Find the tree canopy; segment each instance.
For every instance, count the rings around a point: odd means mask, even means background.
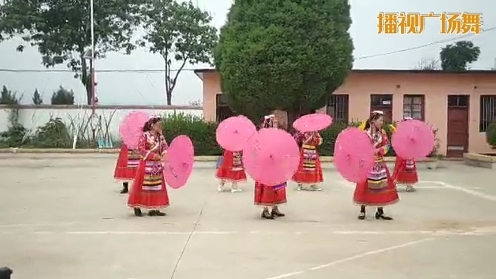
[[[230,105],[236,112],[244,114],[253,119],[276,108],[285,110],[292,115],[308,112],[325,106],[330,94],[341,85],[352,68],[353,60],[352,54],[353,44],[348,30],[351,24],[350,7],[347,0],[285,0],[273,1],[254,0],[250,1],[235,1],[228,14],[227,22],[221,29],[220,40],[215,52],[215,64],[221,76],[223,94],[227,95]]]
[[[37,89],[35,89],[35,90],[32,97],[32,101],[34,105],[39,105],[43,104],[43,100]]]
[[[447,45],[441,50],[440,54],[441,66],[444,71],[467,71],[469,64],[474,62],[478,60],[480,53],[480,47],[476,46],[470,41],[459,41],[454,44]]]
[[[217,29],[211,25],[212,18],[207,12],[203,11],[194,5],[191,1],[181,2],[174,0],[157,0],[151,2],[147,5],[143,5],[142,12],[146,34],[141,43],[142,46],[147,46],[150,52],[159,54],[163,57],[165,66],[165,86],[167,105],[172,105],[172,93],[177,83],[177,79],[187,63],[193,64],[204,63],[211,64],[212,52],[217,41]],[[173,61],[179,62],[180,66],[176,69],[173,69]]]
[[[61,86],[57,90],[53,92],[51,99],[51,104],[54,105],[74,105],[74,94],[73,90],[68,90]]]
[[[0,7],[0,41],[11,38],[17,35],[22,36],[23,40],[31,45],[36,46],[43,58],[41,63],[48,68],[58,64],[64,64],[75,73],[75,78],[79,78],[86,88],[88,105],[91,101],[91,84],[89,78],[89,70],[85,58],[91,46],[90,19],[90,2],[74,0],[55,1],[43,0],[36,1],[14,0],[6,0]],[[131,40],[139,17],[135,16],[139,8],[140,0],[94,0],[95,43],[97,54],[101,56],[110,51],[124,50],[128,55],[135,47]],[[25,45],[19,45],[16,50],[23,51]]]

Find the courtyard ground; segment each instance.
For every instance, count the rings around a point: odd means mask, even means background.
[[[287,278],[400,279],[407,278],[494,279],[494,260],[496,256],[496,200],[495,171],[464,166],[459,163],[446,163],[446,169],[420,170],[421,181],[415,193],[400,192],[401,201],[385,210],[394,217],[395,221],[379,221],[372,218],[372,208],[366,221],[357,220],[358,207],[352,204],[353,185],[343,180],[330,164],[326,165],[324,192],[298,192],[288,187],[288,204],[282,208],[288,216],[275,220],[260,220],[260,210],[253,205],[253,182],[243,184],[245,191],[241,193],[217,193],[213,163],[198,163],[187,186],[179,190],[169,190],[172,206],[165,211],[169,216],[136,218],[126,206],[126,196],[118,193],[121,185],[111,179],[116,157],[112,155],[66,155],[2,154],[0,158],[1,181],[0,190],[0,266],[9,266],[14,270],[13,279],[129,279],[193,279],[280,279]]]

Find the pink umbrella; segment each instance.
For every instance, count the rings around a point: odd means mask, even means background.
[[[137,148],[139,137],[143,134],[142,129],[145,123],[150,119],[150,115],[146,113],[138,111],[134,111],[127,114],[122,121],[119,127],[119,132],[122,140],[124,144],[126,144],[129,148],[133,149]]]
[[[250,137],[243,151],[243,163],[248,174],[255,180],[268,186],[275,186],[284,183],[290,179],[298,169],[300,158],[299,148],[291,135],[283,130],[272,128],[262,129]]]
[[[374,162],[374,153],[375,151],[368,135],[363,131],[357,128],[352,127],[344,130],[337,137],[334,150],[334,163],[338,171],[343,177],[349,181],[359,183],[357,182],[362,182],[367,179],[367,175],[373,166]]]
[[[397,155],[403,158],[416,160],[421,159],[429,155],[432,151],[435,145],[435,136],[430,126],[424,122],[417,120],[407,120],[399,123],[392,137],[392,145]]]
[[[256,127],[247,117],[243,116],[235,116],[226,119],[220,123],[216,131],[216,138],[217,142],[220,146],[226,150],[231,151],[241,151],[249,138],[256,133]]]
[[[167,156],[165,156],[164,169],[164,176],[167,183],[171,188],[176,189],[183,187],[186,183],[190,176],[193,168],[194,162],[194,148],[191,140],[188,136],[184,135],[180,135],[173,140],[170,145],[167,151]]]
[[[332,117],[326,114],[314,113],[316,114],[311,114],[305,115],[299,118],[293,123],[293,127],[297,130],[301,132],[308,132],[319,131],[324,129],[328,127],[332,124]]]

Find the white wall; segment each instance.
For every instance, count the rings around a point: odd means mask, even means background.
[[[86,133],[90,132],[92,128],[89,122],[92,111],[91,107],[86,106],[82,107],[72,106],[59,106],[43,105],[39,106],[29,105],[23,105],[18,107],[19,122],[33,134],[39,126],[43,126],[52,118],[61,118],[68,128],[72,130],[75,128],[86,126],[87,128]],[[101,132],[110,135],[114,138],[118,138],[119,125],[125,116],[132,111],[142,111],[149,114],[160,115],[178,113],[197,116],[203,118],[203,111],[201,107],[191,106],[101,106],[95,110],[98,120],[94,121],[96,126],[100,123]],[[9,115],[13,109],[0,104],[0,132],[6,131],[9,126]]]

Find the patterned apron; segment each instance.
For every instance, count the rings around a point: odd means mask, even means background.
[[[316,147],[311,145],[304,145],[302,146],[303,152],[303,169],[306,171],[315,171],[316,169],[316,164],[317,154]]]
[[[233,152],[233,163],[232,170],[235,171],[241,171],[243,170],[242,157],[241,152]]]
[[[367,177],[368,187],[369,190],[376,192],[387,190],[388,182],[387,167],[383,159],[383,156],[378,156],[376,155],[374,159],[375,162],[373,167],[369,172]],[[382,143],[382,134],[376,134],[372,139],[375,149]]]

